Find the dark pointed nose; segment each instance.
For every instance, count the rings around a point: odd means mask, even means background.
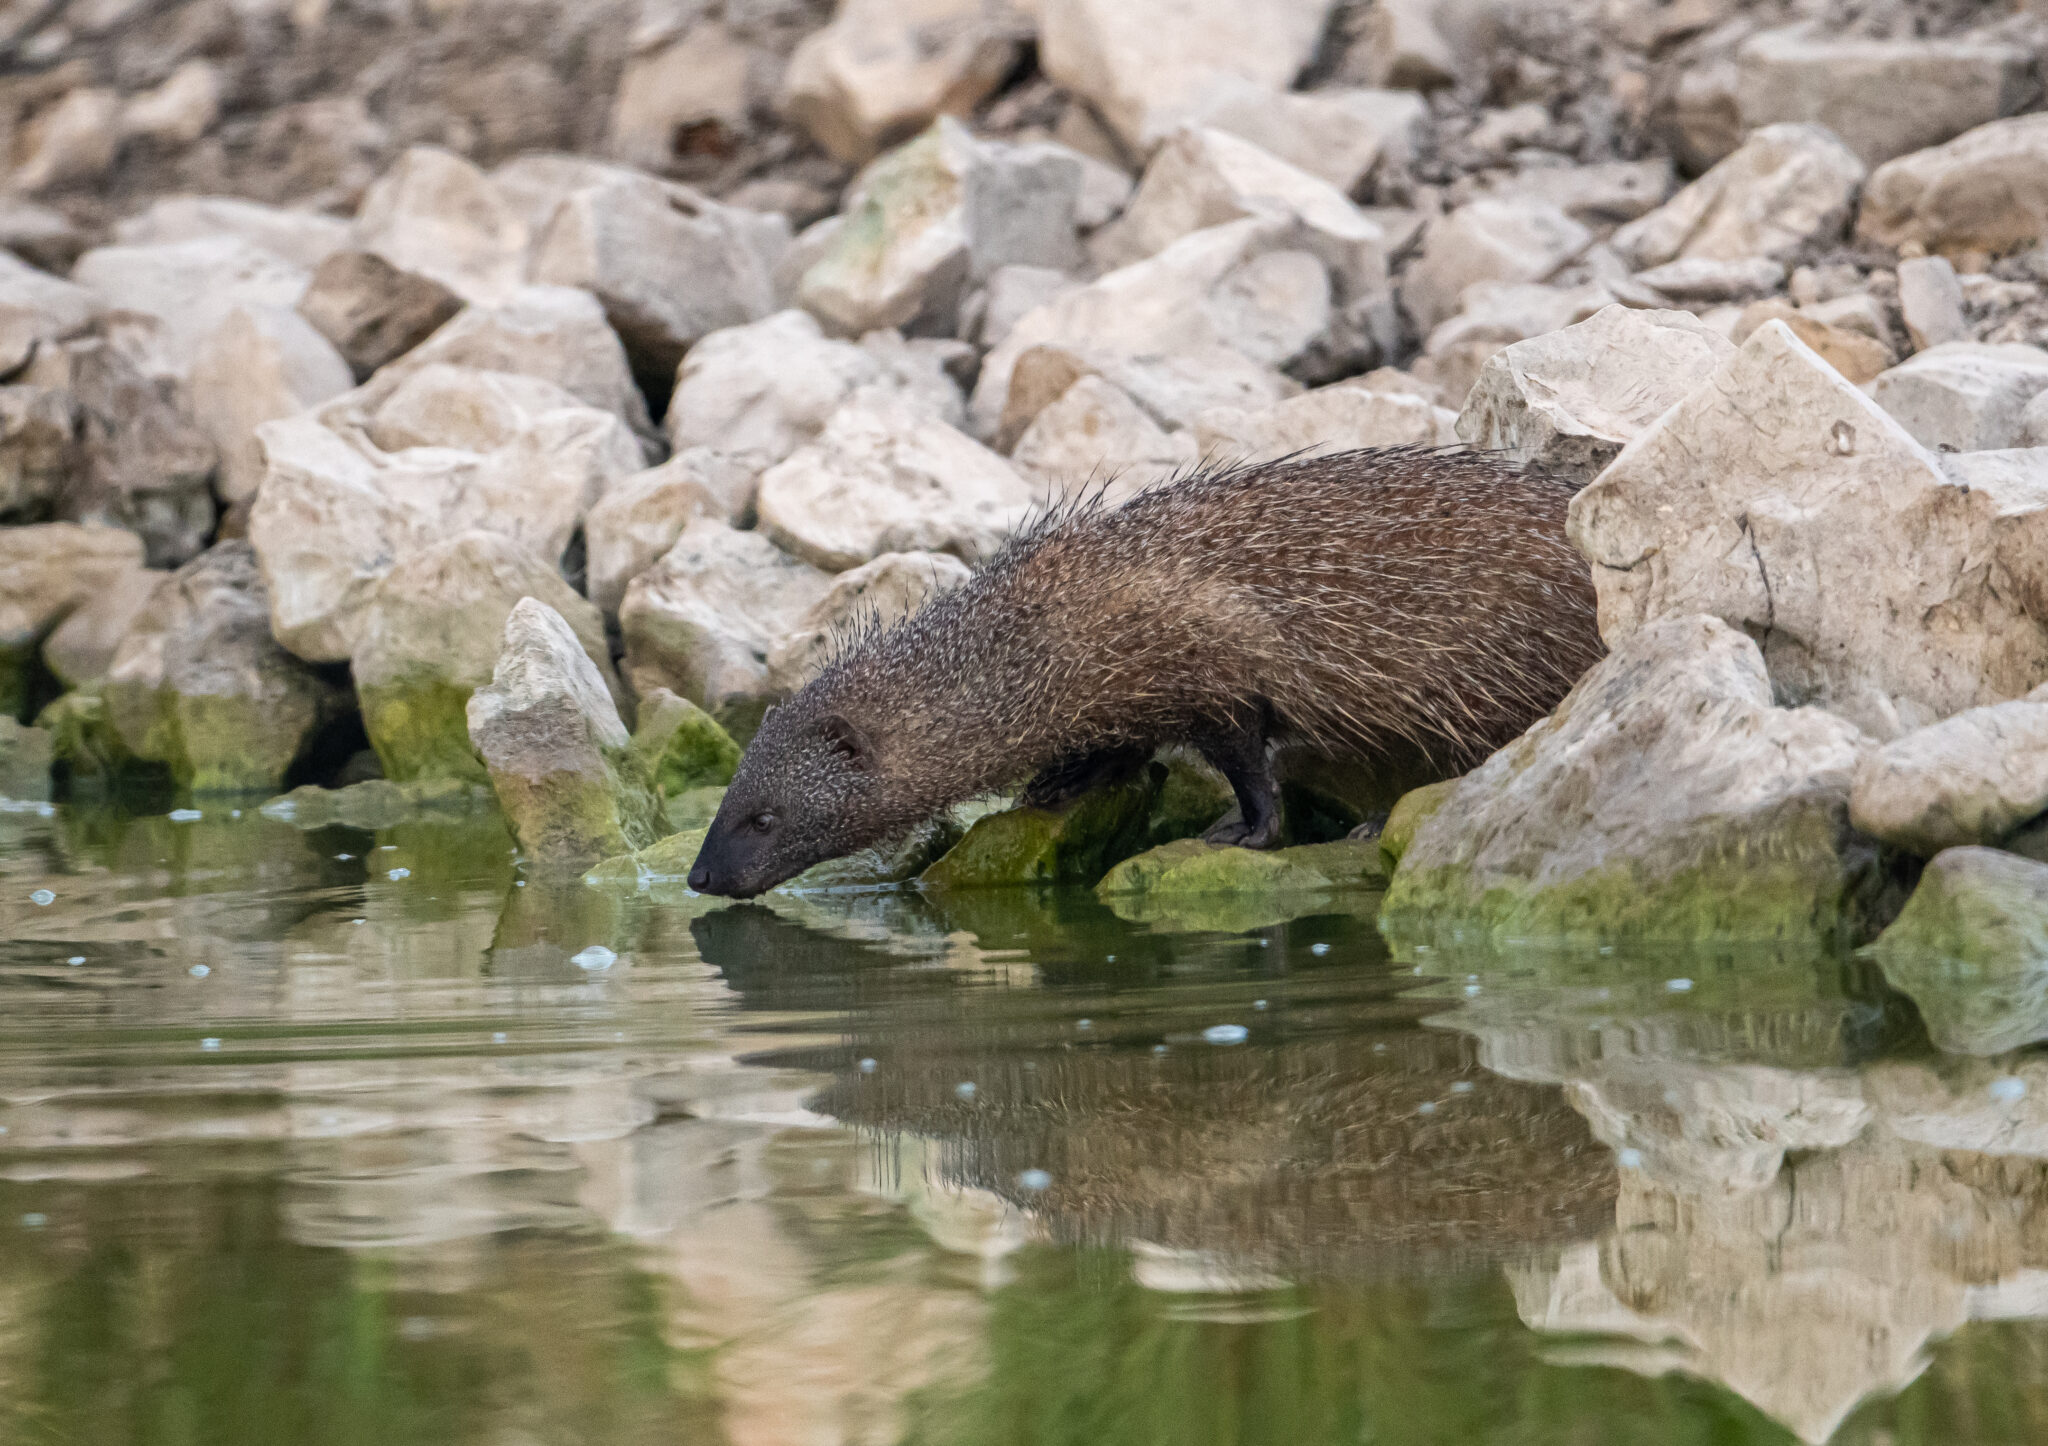
[[[687,878],[688,887],[694,891],[702,892],[706,890],[710,881],[710,871],[706,866],[698,865],[692,869]]]

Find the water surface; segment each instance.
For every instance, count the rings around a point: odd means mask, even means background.
[[[1221,906],[1131,923],[1081,892],[805,895],[734,907],[672,891],[617,894],[526,879],[494,821],[311,831],[213,806],[195,821],[66,808],[0,815],[0,1438],[8,1443],[492,1443],[960,1443],[1876,1443],[2048,1441],[2048,1061],[2036,1054],[1958,1062],[1932,1051],[1911,1008],[1850,959],[1748,955],[1389,956],[1365,894],[1285,922]]]

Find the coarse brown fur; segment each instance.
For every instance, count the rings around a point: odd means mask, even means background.
[[[1209,836],[1261,848],[1278,840],[1270,744],[1362,758],[1418,749],[1446,771],[1471,765],[1546,714],[1601,653],[1587,568],[1563,535],[1570,486],[1485,453],[1397,447],[1200,471],[1110,507],[1095,493],[1049,511],[958,588],[890,628],[863,630],[822,673],[764,720],[713,823],[690,882],[706,891],[749,897],[820,861],[898,835],[951,804],[1032,779],[1026,798],[1052,803],[1173,743],[1194,746],[1229,778],[1241,807]]]

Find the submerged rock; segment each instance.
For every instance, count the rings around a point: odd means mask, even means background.
[[[52,762],[63,769],[69,789],[75,794],[89,788],[106,791],[134,782],[168,779],[168,770],[163,764],[137,759],[114,724],[105,698],[95,691],[70,691],[45,707],[36,719],[36,726],[51,738]]]
[[[266,816],[308,831],[338,825],[367,830],[384,829],[423,819],[463,817],[496,809],[496,797],[488,786],[453,778],[423,778],[400,782],[380,778],[333,789],[307,785],[265,802],[260,811]]]
[[[139,759],[165,764],[179,789],[197,794],[275,789],[338,700],[336,689],[276,643],[270,632],[268,600],[253,551],[245,541],[222,542],[165,578],[116,653],[103,686],[109,715],[125,746]]]
[[[1155,900],[1169,897],[1214,894],[1272,894],[1322,892],[1341,888],[1385,886],[1388,875],[1376,841],[1343,841],[1262,851],[1216,845],[1197,838],[1184,838],[1138,854],[1116,865],[1095,887],[1099,897],[1130,895]]]
[[[52,788],[51,768],[54,757],[54,736],[41,727],[26,726],[11,717],[0,715],[0,800],[31,801],[48,800]]]
[[[923,873],[922,882],[933,889],[952,889],[1021,884],[1095,884],[1110,868],[1146,846],[1149,814],[1162,782],[1160,773],[1147,769],[1128,782],[1093,789],[1060,811],[1020,806],[979,818],[955,847]]]
[[[470,736],[520,846],[533,864],[550,871],[579,868],[653,842],[661,831],[660,807],[646,762],[635,749],[600,674],[577,635],[554,609],[528,596],[514,606],[504,628],[504,643],[490,684],[473,693],[466,708]]]
[[[1914,999],[1935,1043],[1942,1049],[1977,1055],[1997,1055],[2048,1038],[2048,865],[1985,847],[1960,847],[1942,851],[1928,865],[1902,913],[1865,952],[1881,965],[1890,983]]]
[[[1857,931],[1861,890],[1874,852],[1848,828],[1849,780],[1866,742],[1852,725],[1817,708],[1778,709],[1756,643],[1717,619],[1695,615],[1658,620],[1619,642],[1549,717],[1459,781],[1413,835],[1393,879],[1381,920],[1388,935],[1409,941],[1444,935],[1505,941],[1530,939],[1829,940]]]
[[[2048,809],[2048,689],[2037,689],[2025,699],[1970,709],[1900,737],[1865,756],[1856,769],[1851,794],[1851,817],[1858,828],[1888,843],[1925,857],[1962,845],[1997,843]]]

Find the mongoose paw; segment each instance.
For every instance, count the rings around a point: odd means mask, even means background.
[[[1270,819],[1257,828],[1247,825],[1234,811],[1203,834],[1204,842],[1226,847],[1241,847],[1253,849],[1269,849],[1279,842],[1279,824],[1277,819]]]

